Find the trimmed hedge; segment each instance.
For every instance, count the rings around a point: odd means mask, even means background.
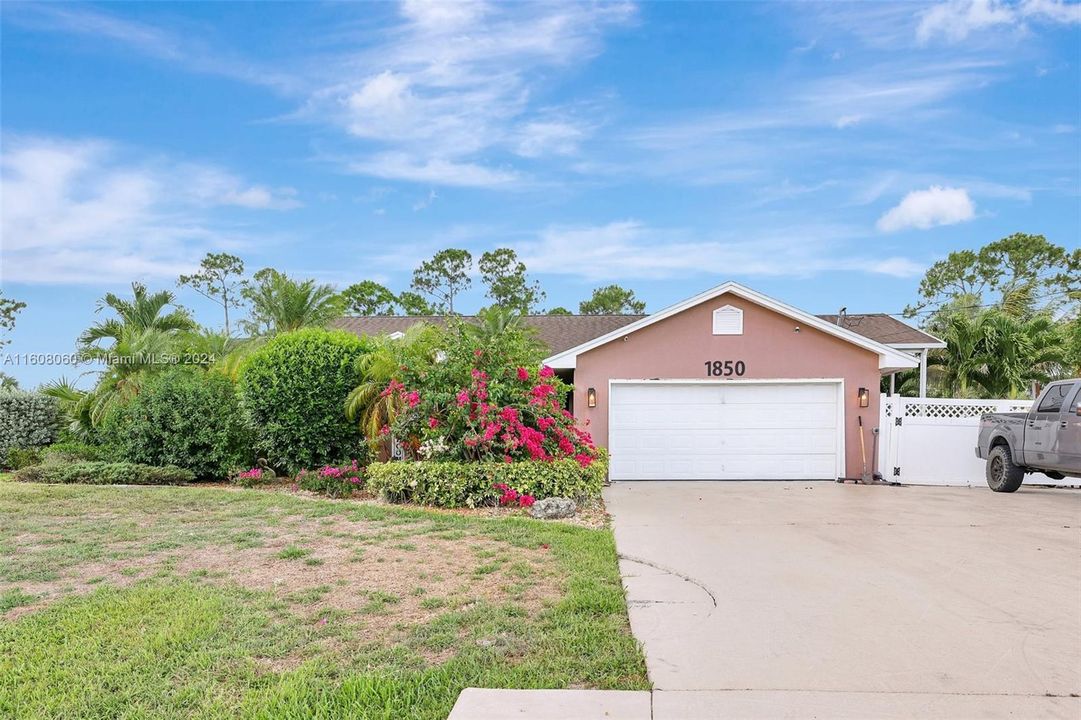
[[[92,461],[105,461],[110,460],[113,453],[106,447],[74,441],[64,441],[49,446],[41,450],[43,462],[50,463],[74,463]]]
[[[367,486],[393,502],[407,502],[444,507],[472,507],[494,504],[502,494],[493,486],[502,482],[522,494],[531,495],[538,499],[558,496],[579,499],[599,497],[607,475],[607,461],[602,457],[584,469],[576,460],[504,462],[441,462],[431,461],[374,463],[368,466]]]
[[[55,398],[38,393],[15,390],[1,390],[0,395],[0,467],[9,467],[8,452],[13,449],[39,449],[53,442],[58,436],[61,418],[58,402]]]
[[[347,332],[308,328],[276,336],[247,358],[239,373],[239,387],[243,405],[252,426],[258,434],[257,447],[273,467],[293,473],[301,469],[344,462],[364,457],[366,445],[356,425],[347,419],[344,408],[347,397],[361,379],[356,366],[359,358],[367,352],[367,346],[359,337]]]
[[[195,478],[191,471],[173,466],[159,467],[130,463],[83,462],[68,464],[44,464],[28,467],[18,471],[13,476],[16,481],[56,484],[74,484],[107,485],[123,484],[134,485],[172,485],[192,482]]]
[[[102,429],[102,438],[119,461],[159,466],[171,465],[189,469],[200,479],[225,479],[236,467],[250,463],[253,458],[251,434],[239,405],[238,395],[233,381],[223,374],[188,368],[167,369],[151,377],[144,383],[139,394],[128,403],[108,415]]]

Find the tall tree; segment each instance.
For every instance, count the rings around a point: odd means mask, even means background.
[[[342,313],[343,301],[330,285],[317,283],[312,279],[297,281],[272,268],[264,268],[254,275],[251,283],[241,291],[251,306],[249,318],[243,322],[244,330],[252,335],[273,335],[309,326],[323,326]]]
[[[343,300],[347,311],[356,315],[366,316],[395,315],[398,299],[387,287],[368,279],[349,286],[342,293]]]
[[[548,310],[546,314],[553,316],[561,316],[572,315],[571,311],[566,308],[561,306],[557,306]]]
[[[246,284],[243,278],[244,264],[240,258],[226,253],[208,253],[201,262],[199,271],[191,275],[181,275],[178,280],[178,285],[187,286],[223,307],[225,334],[231,337],[231,332],[229,312],[231,308],[241,307],[242,291]]]
[[[437,252],[433,258],[422,263],[414,272],[411,287],[417,291],[433,298],[436,311],[447,314],[454,314],[454,300],[457,295],[471,286],[471,279],[468,274],[472,267],[472,256],[467,250],[450,248]]]
[[[976,304],[997,304],[1020,289],[1030,288],[1038,307],[1057,307],[1066,301],[1072,283],[1075,288],[1078,283],[1076,276],[1081,270],[1081,253],[1068,254],[1064,248],[1049,242],[1043,235],[1016,233],[985,246],[977,251],[967,250],[953,252],[929,268],[919,286],[920,301],[904,310],[909,318],[924,310],[935,311],[960,296],[969,295],[982,300]]]
[[[429,316],[437,314],[434,309],[423,296],[417,293],[409,291],[404,291],[397,296],[397,302],[403,314],[409,316]]]
[[[645,310],[646,303],[637,299],[633,291],[614,284],[600,288],[595,289],[591,298],[580,303],[579,310],[580,314],[593,315],[611,314],[615,315],[642,314]]]
[[[79,335],[78,343],[82,348],[101,347],[102,340],[109,340],[115,345],[126,339],[129,343],[133,338],[147,331],[156,331],[172,337],[179,332],[195,329],[196,325],[186,309],[176,306],[174,294],[165,290],[149,294],[146,287],[139,283],[132,283],[132,300],[125,299],[113,293],[108,293],[97,303],[96,312],[111,310],[117,316],[95,324]],[[171,305],[175,309],[166,312]]]
[[[3,297],[2,290],[0,290],[0,332],[6,333],[14,328],[17,314],[27,307],[25,303],[8,298]],[[0,337],[0,347],[2,347],[10,341],[3,337]]]
[[[541,289],[538,281],[529,281],[526,276],[526,266],[518,258],[515,251],[509,248],[500,248],[483,253],[478,263],[482,279],[488,289],[486,295],[501,307],[516,310],[525,315],[531,314],[546,295]]]

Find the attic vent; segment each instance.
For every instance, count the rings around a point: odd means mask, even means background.
[[[743,335],[743,310],[730,305],[726,305],[714,310],[712,316],[712,331],[714,335]]]
[[[389,334],[388,338],[392,340],[396,340],[401,339],[405,337],[404,333],[400,331],[396,331]]]

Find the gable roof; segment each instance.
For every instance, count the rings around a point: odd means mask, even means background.
[[[880,371],[917,367],[918,362],[912,355],[854,331],[845,325],[841,325],[810,314],[741,285],[730,281],[650,315],[645,316],[605,334],[563,351],[557,352],[544,361],[553,368],[575,368],[578,355],[634,332],[726,293],[742,298],[862,348],[878,354]]]
[[[641,315],[532,315],[524,318],[524,324],[536,330],[537,336],[548,348],[550,353],[560,353],[625,326],[647,316]],[[330,323],[331,328],[342,329],[360,335],[376,335],[402,332],[421,321],[441,326],[446,323],[443,316],[350,316],[338,318]],[[464,316],[460,318],[468,322],[476,322],[475,316]]]

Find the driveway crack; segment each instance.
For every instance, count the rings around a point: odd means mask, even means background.
[[[623,554],[618,554],[619,559],[648,566],[680,578],[697,586],[708,595],[714,608],[718,607],[716,597],[706,585],[694,578],[669,568],[647,560],[640,558]]]

